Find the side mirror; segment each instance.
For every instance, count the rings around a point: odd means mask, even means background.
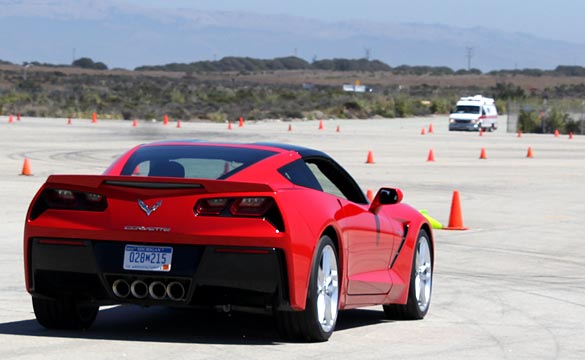
[[[401,202],[403,198],[403,193],[400,189],[396,188],[380,188],[377,193],[372,202],[370,208],[371,211],[375,211],[379,207],[382,205],[388,205],[397,204]]]

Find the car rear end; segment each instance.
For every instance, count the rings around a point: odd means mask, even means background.
[[[137,157],[123,155],[123,165],[115,164],[108,170],[119,168],[120,175],[87,176],[83,175],[55,175],[48,178],[31,203],[25,224],[24,247],[27,290],[35,297],[51,299],[66,297],[74,298],[76,302],[101,305],[127,303],[146,305],[199,306],[218,306],[227,305],[265,309],[290,306],[287,261],[291,251],[291,243],[275,191],[271,186],[257,182],[164,176],[146,174],[131,160]],[[219,177],[232,172],[232,178],[247,166],[236,167],[234,161],[222,166]],[[151,154],[165,152],[160,148]],[[272,161],[283,162],[276,157]]]
[[[70,293],[83,300],[101,304],[127,303],[146,304],[198,305],[233,304],[245,306],[266,306],[285,302],[287,285],[283,247],[288,241],[280,211],[273,197],[274,192],[265,185],[171,179],[153,182],[148,179],[80,176],[51,176],[30,207],[25,229],[26,286],[33,296],[57,297]],[[230,185],[241,190],[227,192],[222,190]]]

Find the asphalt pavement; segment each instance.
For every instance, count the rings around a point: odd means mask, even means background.
[[[583,234],[585,207],[585,136],[563,136],[507,133],[504,128],[492,133],[449,132],[446,116],[406,119],[343,120],[325,119],[321,130],[318,121],[274,121],[234,123],[230,130],[226,123],[191,122],[171,123],[139,121],[135,128],[131,121],[71,119],[22,118],[9,124],[8,116],[0,116],[0,325],[0,359],[217,359],[382,359],[585,359],[585,238]],[[440,222],[448,224],[453,191],[459,191],[464,225],[470,229],[462,231],[435,230],[436,257],[432,303],[426,319],[419,321],[386,321],[380,306],[340,312],[336,331],[328,342],[312,344],[288,342],[278,336],[271,317],[236,313],[226,314],[151,307],[122,306],[102,308],[93,327],[85,331],[47,331],[36,322],[24,283],[22,247],[23,226],[29,201],[49,174],[101,174],[113,159],[134,145],[158,139],[193,139],[246,142],[266,141],[283,142],[317,148],[331,155],[351,173],[366,192],[386,185],[402,188],[405,202],[426,211]],[[21,175],[25,158],[29,159],[31,176]],[[374,163],[366,163],[370,150]],[[435,161],[427,161],[432,149]],[[483,148],[486,159],[479,159]]]

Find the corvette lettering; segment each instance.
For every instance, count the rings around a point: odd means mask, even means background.
[[[156,232],[170,232],[171,228],[164,227],[136,226],[126,226],[125,225],[124,230],[131,231],[137,231]]]

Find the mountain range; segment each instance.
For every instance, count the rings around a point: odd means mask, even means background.
[[[373,22],[366,19],[334,22],[327,20],[326,14],[315,14],[310,18],[281,15],[263,15],[254,13],[210,11],[191,9],[159,9],[143,7],[107,0],[0,0],[0,59],[16,63],[27,61],[58,64],[70,64],[75,58],[86,57],[103,62],[111,68],[133,68],[143,65],[157,65],[219,59],[228,56],[245,56],[268,59],[294,55],[307,60],[341,58],[368,58],[380,60],[391,66],[410,65],[446,66],[456,69],[477,68],[483,71],[519,68],[553,69],[558,65],[581,65],[585,63],[585,45],[536,37],[528,34],[507,32],[503,29],[490,29],[489,24],[472,28],[457,27],[457,23],[447,25],[386,22]]]

